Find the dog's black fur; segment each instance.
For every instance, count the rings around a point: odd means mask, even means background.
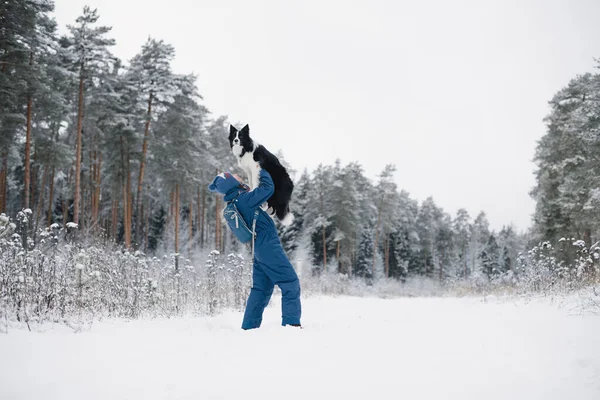
[[[247,124],[239,131],[231,124],[229,136],[230,146],[233,152],[234,142],[236,135],[242,148],[241,155],[234,154],[239,161],[246,153],[253,153],[253,159],[264,169],[270,174],[275,186],[274,193],[267,201],[268,205],[281,222],[290,213],[289,205],[294,187],[294,185],[285,167],[280,163],[279,159],[260,144],[255,144],[250,136],[249,127]]]

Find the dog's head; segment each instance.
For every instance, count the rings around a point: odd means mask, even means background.
[[[230,125],[229,142],[233,153],[237,156],[241,156],[244,149],[246,153],[253,150],[253,142],[250,137],[249,130],[249,125],[246,124],[242,129],[238,131],[233,125]]]

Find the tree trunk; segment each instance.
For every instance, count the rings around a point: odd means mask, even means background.
[[[47,223],[49,227],[53,222],[53,207],[54,203],[53,199],[54,193],[54,182],[55,170],[55,166],[52,166],[52,170],[50,178],[49,198],[48,205],[48,212]]]
[[[340,260],[340,240],[337,241],[336,252],[336,258],[338,262],[338,273],[343,273],[342,264]]]
[[[63,202],[63,226],[67,226],[66,225],[68,221],[68,216],[69,212],[68,211],[70,206],[68,200],[69,199],[64,199]],[[73,169],[69,168],[67,171],[67,185],[70,186],[71,184],[72,177],[73,173]]]
[[[201,223],[200,240],[201,246],[204,246],[205,240],[205,224],[206,220],[205,216],[206,212],[206,188],[203,188],[202,193],[202,204],[201,219]]]
[[[327,265],[326,238],[326,228],[325,224],[323,224],[322,229],[322,235],[323,257],[323,273],[326,272]],[[324,203],[323,194],[321,191],[320,195],[321,211],[323,218],[324,216]]]
[[[467,275],[468,263],[468,258],[466,253],[466,249],[464,245],[462,251],[463,251],[464,263],[464,277],[466,280]]]
[[[6,150],[2,153],[2,163],[0,167],[0,213],[7,212],[7,203],[6,199],[7,193],[7,169],[8,171],[7,160],[8,156]]]
[[[221,252],[225,252],[225,250],[227,242],[227,229],[223,229],[223,225],[221,222],[221,240],[220,245],[221,243],[221,248],[218,250]]]
[[[91,221],[90,225],[91,229],[95,229],[95,226],[97,222],[96,216],[97,200],[96,194],[97,188],[98,158],[98,153],[95,148],[96,147],[95,138],[94,136],[94,150],[92,153],[93,156],[91,162],[93,167],[90,171],[91,190],[91,194],[90,198],[91,202]]]
[[[189,209],[189,213],[188,217],[189,223],[189,229],[188,248],[188,254],[191,254],[192,245],[193,233],[193,202],[194,201],[190,200]]]
[[[95,167],[96,169],[95,160],[95,151],[89,151],[89,160],[90,166],[89,170],[90,178],[90,188],[91,194],[89,199],[90,203],[90,211],[91,209],[90,218],[90,227],[93,227],[94,223],[95,203],[95,180],[96,172]]]
[[[138,178],[138,182],[136,204],[136,237],[139,237],[140,226],[141,220],[140,212],[142,203],[142,188],[148,145],[149,131],[151,119],[151,115],[153,96],[153,92],[151,91],[148,99],[147,114],[144,133],[144,137],[142,149],[142,153],[140,163],[140,170]]]
[[[219,206],[220,208],[219,200],[219,196],[217,193],[215,203],[215,249],[220,249],[220,227],[221,221],[219,217]]]
[[[102,156],[101,152],[98,156],[96,172],[96,177],[95,206],[96,206],[95,211],[95,215],[94,220],[97,224],[99,217],[100,207],[101,189],[101,185],[102,181],[101,178]]]
[[[74,199],[74,203],[73,222],[79,223],[79,211],[81,176],[82,142],[82,130],[84,107],[84,90],[83,67],[80,73],[78,104],[78,110],[76,138],[75,184]]]
[[[132,246],[131,245],[132,239],[132,218],[133,204],[131,186],[130,156],[129,149],[127,149],[126,158],[127,176],[126,174],[127,182],[127,201],[128,211],[127,215],[128,219],[127,221],[128,243],[129,241],[128,247]]]
[[[175,208],[174,212],[175,230],[175,271],[177,274],[179,267],[179,204],[180,196],[179,183],[177,183],[175,190]]]
[[[123,225],[124,233],[125,247],[128,248],[130,247],[130,239],[128,229],[128,209],[129,211],[128,203],[127,186],[126,179],[124,176],[123,179],[122,191],[123,197]]]
[[[174,192],[170,192],[169,199],[169,207],[166,220],[166,226],[170,228],[170,224],[173,218],[174,202],[174,196],[175,196]]]
[[[389,278],[389,233],[386,237],[384,250],[385,256],[384,255],[385,263],[385,277],[388,278]]]
[[[63,200],[63,226],[67,226],[66,225],[68,221],[68,209],[69,205],[67,200]]]
[[[144,205],[142,202],[142,205],[140,209],[140,213],[138,217],[142,222],[139,225],[140,232],[136,234],[136,248],[138,249],[142,247],[142,242],[144,237],[143,232],[143,231],[145,224],[143,223],[145,216],[145,212]]]
[[[372,276],[374,279],[375,273],[376,256],[378,251],[379,230],[381,219],[381,207],[379,207],[375,232],[375,238],[373,251],[374,253],[373,257],[372,270]]]
[[[117,235],[118,213],[118,201],[117,199],[113,199],[112,204],[111,226],[111,235],[112,239],[116,241]]]
[[[87,188],[85,182],[82,185],[81,189],[80,202],[80,208],[79,212],[80,216],[79,221],[79,228],[82,232],[86,228],[85,211],[86,202],[87,196]]]
[[[90,195],[91,205],[91,222],[90,226],[93,230],[97,225],[99,221],[99,206],[101,190],[101,165],[102,159],[101,155],[102,154],[95,150],[90,153],[91,165],[90,172],[90,176],[92,184],[91,197]],[[96,141],[94,139],[94,144]]]
[[[39,202],[36,204],[36,198],[39,198],[39,193],[40,189],[38,187],[38,176],[40,168],[37,164],[37,160],[38,156],[37,150],[34,150],[32,163],[35,167],[31,169],[30,176],[30,192],[29,208],[33,210]],[[42,191],[44,185],[42,182]]]
[[[200,221],[201,223],[201,219],[200,214],[201,208],[200,187],[200,185],[197,189],[196,213],[196,234],[198,238],[199,238],[201,234],[200,232],[201,226]]]
[[[43,214],[44,204],[44,198],[45,198],[44,194],[46,183],[48,176],[48,166],[46,166],[43,173],[40,187],[38,190],[36,213],[35,225],[34,234],[36,232]]]
[[[30,208],[30,200],[31,178],[30,163],[31,141],[31,130],[32,108],[32,95],[28,93],[27,100],[27,106],[26,129],[25,158],[24,173],[25,174],[24,179],[24,208]],[[31,60],[30,63],[31,66]]]
[[[325,225],[323,225],[322,230],[322,234],[323,254],[323,272],[326,272],[327,265],[326,238],[326,229]]]
[[[583,239],[585,243],[588,248],[591,247],[592,244],[591,229],[587,228],[584,231],[583,235]]]
[[[123,137],[122,134],[120,138],[121,144],[121,160],[123,176],[122,177],[123,210],[123,221],[125,242],[125,246],[128,250],[131,244],[130,230],[131,226],[129,222],[130,218],[129,214],[130,208],[129,204],[130,182],[129,159],[128,149],[127,152],[127,157],[124,156],[126,151]]]
[[[151,212],[150,202],[148,202],[146,216],[145,238],[144,245],[144,251],[146,251],[147,253],[149,242],[149,232],[151,216]]]

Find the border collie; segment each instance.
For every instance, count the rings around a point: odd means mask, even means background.
[[[270,214],[275,214],[282,224],[286,226],[292,223],[293,219],[293,215],[289,209],[289,204],[294,186],[292,181],[286,169],[280,162],[277,157],[270,152],[263,146],[253,141],[250,135],[249,126],[245,125],[239,132],[233,125],[230,125],[229,141],[232,152],[238,161],[238,165],[242,168],[247,175],[249,180],[249,185],[252,190],[258,187],[260,169],[263,168],[270,174],[274,183],[274,194],[269,198],[267,202]]]

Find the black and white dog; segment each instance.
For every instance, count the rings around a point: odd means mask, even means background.
[[[232,152],[238,161],[238,165],[242,168],[247,175],[251,189],[255,189],[259,184],[259,173],[261,168],[265,169],[271,176],[275,186],[273,195],[268,199],[267,203],[271,214],[275,214],[283,225],[289,225],[293,220],[293,215],[289,209],[289,204],[292,194],[294,186],[292,181],[286,169],[280,162],[277,157],[270,152],[263,146],[254,142],[250,136],[248,124],[238,131],[233,125],[230,125],[229,141]]]

